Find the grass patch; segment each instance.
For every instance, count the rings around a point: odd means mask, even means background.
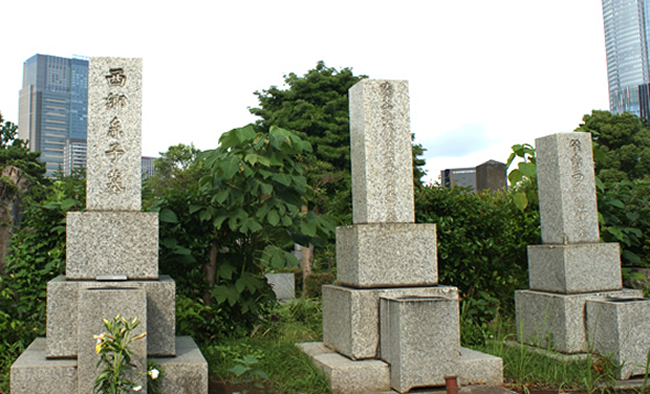
[[[296,299],[289,303],[278,305],[272,312],[268,320],[254,329],[250,335],[242,337],[225,338],[201,347],[202,351],[209,365],[211,378],[226,382],[239,383],[245,380],[251,389],[262,384],[264,392],[281,393],[330,393],[329,384],[324,374],[315,368],[310,359],[295,344],[299,342],[320,341],[322,337],[322,313],[320,300]],[[234,371],[243,371],[247,366],[251,369],[238,376]],[[270,380],[262,379],[262,374],[267,374]],[[247,364],[251,359],[256,361],[252,364]]]

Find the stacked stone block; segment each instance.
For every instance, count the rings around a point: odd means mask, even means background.
[[[462,383],[479,382],[500,384],[502,379],[501,359],[487,355],[482,361],[489,371],[477,372],[473,370],[476,354],[467,352],[463,358],[459,337],[458,292],[456,288],[438,285],[435,224],[415,224],[408,86],[407,81],[363,80],[350,89],[350,125],[353,210],[353,226],[337,227],[337,285],[323,285],[323,347],[302,344],[303,348],[328,375],[334,392],[367,392],[394,389],[404,393],[412,388],[443,385],[445,375],[458,375]]]
[[[11,368],[11,393],[59,392],[87,394],[93,392],[94,382],[102,367],[98,367],[94,336],[104,332],[103,319],[111,320],[118,315],[128,319],[136,318],[141,322],[133,334],[147,333],[146,337],[130,344],[136,368],[131,375],[146,389],[147,357],[155,357],[164,370],[163,392],[207,394],[207,363],[190,337],[175,337],[175,284],[171,277],[158,274],[158,214],[141,212],[141,87],[142,59],[106,58],[92,58],[89,63],[89,104],[87,180],[87,211],[68,213],[66,231],[66,275],[58,277],[47,284],[47,337],[37,339]]]
[[[522,290],[515,293],[517,325],[519,339],[528,343],[566,353],[581,353],[595,350],[607,355],[609,347],[603,346],[598,337],[589,336],[589,332],[603,332],[599,330],[587,330],[586,321],[595,322],[593,314],[598,305],[610,305],[609,300],[642,297],[641,291],[622,288],[619,245],[615,243],[600,243],[591,139],[591,134],[574,132],[550,135],[536,140],[537,171],[542,239],[542,245],[529,246],[528,253],[530,290]],[[646,330],[645,335],[650,337],[650,332]],[[592,308],[586,306],[593,303]]]

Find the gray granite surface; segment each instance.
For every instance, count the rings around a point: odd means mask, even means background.
[[[264,275],[275,294],[278,300],[287,300],[295,298],[295,273],[269,273]]]
[[[99,276],[106,275],[126,275],[128,279],[158,279],[158,212],[96,212],[71,212],[67,213],[66,252],[66,278],[71,279],[95,279]]]
[[[545,291],[557,293],[571,294],[603,291],[618,290],[622,289],[622,281],[620,263],[619,243],[602,243],[584,244],[554,245],[532,245],[528,247],[529,283],[531,290]]]
[[[77,393],[77,359],[47,360],[45,356],[46,338],[36,338],[12,365],[10,371],[10,389],[12,394],[50,394]]]
[[[599,233],[591,136],[591,133],[573,132],[554,134],[536,140],[536,157],[540,216],[542,237],[543,244],[599,243],[600,239]]]
[[[524,343],[564,353],[583,353],[589,350],[587,339],[587,330],[585,324],[585,304],[588,299],[603,299],[607,297],[624,298],[642,297],[642,290],[623,289],[622,290],[591,293],[573,294],[568,295],[530,290],[520,290],[515,292],[515,299],[516,321],[518,340]]]
[[[402,296],[404,297],[381,297],[380,302],[380,357],[390,365],[391,387],[402,394],[413,388],[442,385],[446,382],[444,376],[457,376],[459,372],[460,347],[459,320],[459,301],[442,297]]]
[[[645,373],[650,345],[650,299],[635,298],[637,299],[619,300],[604,299],[594,300],[587,300],[586,305],[587,330],[590,344],[594,350],[602,355],[612,357],[613,361],[620,367],[617,378],[622,379],[628,379],[634,375],[641,375]]]
[[[89,62],[87,157],[87,210],[141,211],[141,123],[142,101],[142,58],[91,58]]]
[[[77,335],[78,321],[70,316],[78,316],[79,294],[81,289],[101,287],[135,288],[143,288],[146,294],[148,330],[147,341],[147,352],[149,356],[173,356],[175,352],[175,283],[168,275],[161,275],[158,281],[121,281],[117,282],[79,281],[66,280],[65,276],[59,276],[48,283],[47,290],[47,354],[48,358],[76,357],[78,342]]]
[[[161,383],[161,389],[162,393],[186,394],[208,394],[208,365],[200,350],[192,338],[188,336],[176,337],[176,342],[175,346],[177,350],[176,357],[166,357],[154,358],[154,360],[161,368],[165,375]]]
[[[79,342],[77,355],[78,365],[78,390],[79,394],[91,393],[98,375],[103,369],[102,365],[96,366],[101,357],[95,352],[96,340],[93,336],[106,332],[103,319],[111,320],[119,315],[130,321],[137,317],[140,323],[131,333],[133,337],[147,332],[146,293],[143,288],[84,288],[79,291],[78,322],[78,338]],[[143,386],[143,392],[146,392],[147,350],[147,337],[129,343],[129,349],[132,354],[132,361],[135,366],[128,374],[131,380],[136,382]]]
[[[458,301],[458,291],[455,287],[443,286],[375,289],[354,289],[342,286],[326,285],[322,287],[323,293],[323,341],[325,345],[354,360],[376,358],[379,350],[379,297],[420,296],[438,296],[453,300]]]
[[[414,222],[414,210],[412,153],[410,124],[408,82],[364,79],[353,86],[349,91],[352,192],[353,202],[353,224],[370,223]]]
[[[437,267],[436,224],[390,223],[375,223],[373,224],[357,224],[350,226],[338,227],[336,231],[337,279],[339,285],[361,288],[373,288],[419,286],[435,286],[438,282]]]

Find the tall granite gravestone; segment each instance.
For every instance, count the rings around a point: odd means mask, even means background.
[[[147,333],[145,338],[131,344],[136,368],[133,374],[146,389],[147,357],[153,357],[163,371],[162,392],[204,394],[208,391],[207,364],[193,340],[188,337],[175,337],[175,282],[168,276],[158,274],[158,213],[140,212],[141,206],[141,124],[142,60],[129,58],[91,58],[89,65],[89,102],[87,184],[87,211],[68,213],[66,231],[66,275],[58,277],[47,284],[47,338],[37,338],[11,367],[11,392],[15,394],[52,392],[88,394],[92,393],[95,380],[101,369],[96,367],[99,357],[96,353],[94,336],[104,332],[103,319],[111,319],[118,314],[127,318],[137,317],[141,323],[134,334]]]
[[[518,336],[522,340],[539,346],[548,347],[563,353],[581,353],[589,351],[603,349],[590,333],[605,326],[603,321],[596,325],[598,305],[605,305],[607,315],[612,316],[609,300],[642,297],[641,291],[622,288],[619,248],[618,243],[600,243],[591,139],[591,134],[574,132],[550,135],[536,140],[537,169],[542,245],[528,246],[529,279],[530,289],[517,291],[515,295]],[[630,305],[629,301],[619,301],[612,304],[620,306]],[[587,305],[592,302],[596,302],[591,309]],[[650,331],[646,329],[646,336],[650,338]],[[594,326],[588,330],[589,323]]]
[[[337,228],[337,286],[323,285],[323,343],[299,344],[327,374],[334,393],[364,393],[392,388],[404,393],[412,388],[443,385],[445,375],[457,375],[461,383],[478,382],[497,384],[502,382],[502,360],[460,347],[458,293],[457,288],[438,285],[436,246],[436,228],[434,224],[415,224],[408,85],[406,81],[362,80],[350,89],[350,112],[353,208],[353,225]]]

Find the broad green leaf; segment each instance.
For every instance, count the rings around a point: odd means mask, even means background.
[[[219,164],[219,166],[223,172],[223,179],[230,179],[238,172],[239,168],[239,159],[235,156],[229,156],[223,159]]]
[[[508,175],[508,179],[511,185],[515,185],[522,180],[522,174],[520,170],[516,169],[513,169]]]
[[[622,253],[622,257],[623,257],[633,264],[640,264],[642,260],[641,259],[638,255],[628,250],[623,250]]]
[[[625,208],[625,204],[621,201],[617,199],[614,199],[606,201],[606,204],[613,206],[617,208],[623,209]]]
[[[238,139],[240,143],[243,143],[254,139],[256,135],[256,133],[254,129],[252,124],[250,124],[242,128],[236,129],[235,130]]]
[[[219,204],[223,204],[224,201],[228,198],[230,190],[227,188],[225,188],[221,190],[213,197],[213,200],[217,202]]]
[[[531,178],[536,176],[536,165],[533,163],[527,162],[523,162],[518,164],[518,167],[524,177],[525,176]]]
[[[273,187],[271,184],[260,182],[260,186],[262,194],[271,195],[273,191]]]
[[[212,219],[212,216],[209,210],[205,209],[207,210],[204,210],[200,211],[199,216],[199,220],[202,222]]]
[[[528,198],[527,198],[525,193],[515,193],[513,196],[513,200],[515,205],[519,210],[523,212],[527,206],[528,204]]]
[[[306,222],[302,222],[300,227],[302,233],[310,237],[311,237],[315,236],[316,232],[316,227],[314,223]]]
[[[168,208],[164,208],[159,214],[159,219],[161,222],[170,223],[178,223],[178,219],[175,213],[169,209]]]
[[[222,278],[227,280],[231,280],[233,275],[237,270],[236,267],[233,266],[227,263],[223,263],[218,265],[217,272],[217,277]]]
[[[285,186],[289,186],[291,183],[291,178],[288,174],[280,173],[273,176],[273,180]]]
[[[277,226],[280,220],[280,217],[276,210],[270,210],[266,217],[268,222],[273,226]]]

